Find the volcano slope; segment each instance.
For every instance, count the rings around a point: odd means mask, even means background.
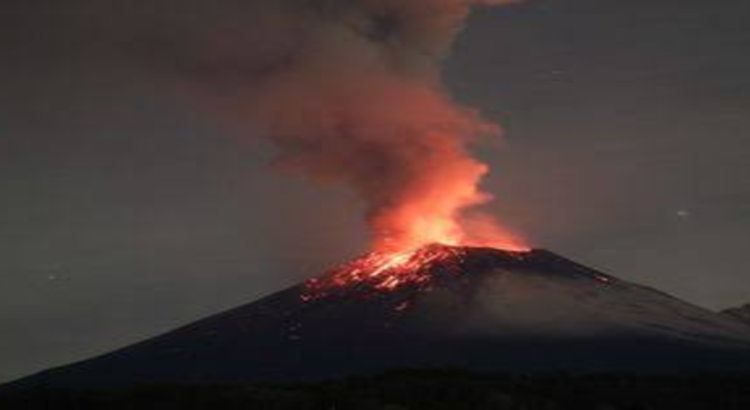
[[[168,333],[96,358],[51,370],[15,382],[12,386],[92,387],[121,386],[150,383],[209,384],[257,381],[310,380],[378,372],[394,368],[458,368],[499,373],[532,372],[660,372],[664,373],[750,371],[750,329],[740,321],[681,301],[664,293],[610,276],[570,261],[545,250],[510,252],[494,249],[435,245],[421,249],[406,273],[390,265],[373,270],[367,266],[367,256],[336,271],[246,305],[194,323]],[[401,282],[387,281],[388,275],[412,275]]]

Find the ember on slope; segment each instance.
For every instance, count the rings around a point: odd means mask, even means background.
[[[363,286],[377,291],[386,292],[409,286],[429,288],[435,269],[439,267],[440,271],[458,274],[462,271],[461,266],[465,257],[473,247],[453,246],[441,244],[431,244],[417,249],[400,252],[372,252],[343,265],[324,277],[312,279],[307,282],[308,293],[303,295],[303,299],[314,299],[324,295],[333,288],[357,286]],[[503,250],[508,253],[524,254],[530,250],[520,248],[516,250]]]

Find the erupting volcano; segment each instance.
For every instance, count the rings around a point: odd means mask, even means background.
[[[238,31],[225,32],[219,27],[211,35],[222,45],[221,52],[194,45],[186,47],[179,66],[187,66],[189,84],[226,118],[248,131],[247,136],[267,142],[274,155],[274,169],[304,177],[308,180],[340,186],[354,193],[361,201],[370,237],[369,254],[309,287],[324,293],[323,287],[364,282],[384,291],[427,280],[430,267],[459,256],[445,246],[487,246],[517,252],[529,250],[524,240],[499,224],[492,214],[481,208],[494,198],[481,185],[491,168],[472,153],[477,143],[501,136],[500,126],[486,119],[476,110],[455,100],[442,80],[442,64],[474,7],[509,4],[515,0],[284,0],[260,0],[251,6],[253,23],[241,48],[226,47],[236,42]]]
[[[508,0],[260,0],[252,2],[253,12],[249,45],[217,52],[188,48],[179,66],[190,66],[191,79],[210,95],[221,113],[248,127],[274,150],[276,168],[316,181],[341,186],[359,197],[371,235],[370,252],[322,275],[268,297],[94,359],[53,370],[19,381],[16,386],[127,386],[146,383],[230,383],[254,380],[301,380],[374,373],[393,368],[451,367],[492,372],[750,370],[750,327],[738,319],[697,307],[661,292],[613,277],[543,250],[529,248],[524,241],[506,232],[482,207],[492,198],[480,185],[490,168],[472,155],[473,144],[485,136],[498,136],[499,128],[451,97],[441,79],[440,65],[473,6],[512,3]],[[279,248],[278,255],[296,251]]]

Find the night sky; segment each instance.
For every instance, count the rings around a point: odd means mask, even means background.
[[[190,13],[187,1],[160,0],[137,6],[111,0],[0,0],[0,238],[0,381],[105,352],[227,308],[237,306],[315,274],[360,252],[367,241],[359,204],[349,192],[277,174],[268,167],[269,147],[247,141],[240,130],[225,126],[166,78],[169,74],[146,63],[165,45],[150,47],[147,33],[171,28],[158,25],[159,15],[186,13],[199,26],[203,13]],[[484,188],[498,195],[491,211],[533,243],[628,280],[650,285],[700,305],[717,309],[750,302],[750,47],[750,4],[744,0],[554,0],[476,11],[447,64],[446,80],[457,97],[505,126],[505,142],[477,148],[476,154],[494,166]],[[210,18],[241,18],[223,2],[217,2]]]

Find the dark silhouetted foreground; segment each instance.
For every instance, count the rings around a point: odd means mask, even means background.
[[[537,409],[542,410],[565,409],[585,410],[644,409],[750,409],[750,375],[704,376],[653,376],[601,375],[571,376],[562,374],[554,375],[516,376],[486,375],[446,370],[392,372],[369,378],[351,378],[308,384],[243,384],[219,386],[144,386],[130,389],[92,390],[35,389],[16,392],[0,399],[0,408],[9,410],[20,409],[105,409],[109,410],[128,409],[148,410],[189,409],[287,409],[291,410],[374,409],[404,410],[409,409],[451,410],[462,409]]]

